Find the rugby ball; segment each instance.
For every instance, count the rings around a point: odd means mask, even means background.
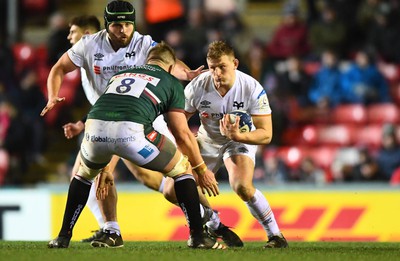
[[[229,114],[229,118],[231,123],[234,124],[236,120],[236,116],[239,116],[240,118],[239,125],[239,129],[241,133],[247,132],[251,131],[253,124],[251,115],[249,114],[245,111],[235,110],[236,111],[231,111]]]

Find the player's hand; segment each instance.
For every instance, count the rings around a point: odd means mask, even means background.
[[[83,131],[85,126],[83,122],[82,121],[78,121],[74,123],[68,123],[64,125],[63,126],[64,134],[67,139],[70,139],[78,135]]]
[[[204,70],[203,71],[204,65],[203,65],[194,70],[191,70],[185,69],[186,77],[188,81],[190,81],[202,73],[208,71],[208,69]]]
[[[230,120],[230,115],[226,113],[220,121],[220,134],[231,140],[237,141],[238,134],[239,136],[240,134],[239,127],[240,117],[238,116],[237,115],[235,121],[233,124]]]
[[[47,103],[47,104],[43,110],[42,111],[40,115],[41,116],[43,116],[49,111],[58,103],[63,102],[65,99],[65,97],[55,97],[51,99],[50,98],[48,102]]]
[[[96,198],[99,200],[104,200],[108,195],[109,191],[109,187],[114,185],[114,178],[112,174],[110,172],[103,170],[98,176],[96,179]]]
[[[203,194],[207,194],[206,193],[210,196],[215,196],[219,195],[219,191],[218,182],[216,181],[214,173],[207,169],[204,174],[198,175],[197,176],[197,182],[201,189]]]

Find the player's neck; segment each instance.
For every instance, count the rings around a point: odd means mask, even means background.
[[[222,97],[226,95],[227,93],[231,88],[229,85],[221,85],[218,87],[216,87],[217,92],[222,96]]]

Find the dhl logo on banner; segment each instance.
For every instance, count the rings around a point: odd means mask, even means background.
[[[400,218],[400,211],[397,211],[400,201],[400,193],[390,192],[345,192],[341,191],[319,192],[280,192],[264,193],[269,201],[279,225],[288,240],[295,241],[378,241],[387,242],[400,241],[400,227],[397,222]],[[118,220],[120,224],[124,240],[149,240],[153,241],[188,240],[188,230],[185,219],[180,209],[163,199],[162,195],[155,193],[120,193],[118,201]],[[233,193],[223,193],[217,197],[209,199],[213,208],[219,211],[222,222],[230,227],[245,241],[267,241],[266,235],[260,224],[252,217],[245,204]],[[78,240],[90,236],[90,230],[99,229],[93,216],[86,206],[75,228],[73,240]],[[52,233],[56,235],[60,227],[65,204],[66,196],[53,196],[53,202]]]

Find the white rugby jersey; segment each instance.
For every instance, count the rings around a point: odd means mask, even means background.
[[[142,35],[135,31],[132,39],[130,43],[127,47],[114,51],[108,38],[106,30],[104,29],[92,35],[85,35],[74,45],[68,51],[69,58],[75,65],[84,69],[80,72],[85,73],[82,78],[82,84],[88,100],[93,105],[99,97],[105,90],[108,81],[115,73],[132,67],[136,65],[144,65],[148,52],[153,46],[157,44],[149,35]]]
[[[240,71],[236,70],[236,78],[232,88],[228,91],[224,97],[219,94],[214,85],[212,76],[210,72],[206,72],[201,74],[190,82],[185,88],[185,111],[191,113],[198,112],[200,117],[201,125],[199,129],[199,135],[205,136],[211,138],[214,142],[219,144],[227,141],[225,137],[220,134],[219,125],[219,121],[223,115],[235,110],[241,110],[245,111],[251,115],[266,115],[271,114],[271,110],[266,92],[259,82],[252,77]]]

